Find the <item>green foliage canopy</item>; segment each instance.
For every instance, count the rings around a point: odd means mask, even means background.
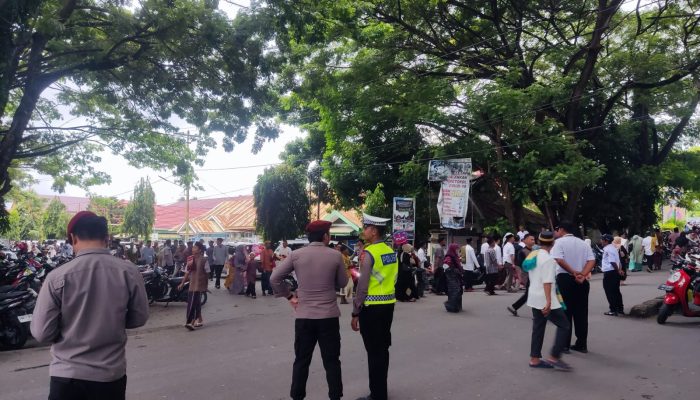
[[[285,239],[294,239],[304,232],[304,228],[309,222],[310,201],[305,187],[306,179],[302,172],[288,165],[283,165],[266,169],[264,173],[259,176],[253,191],[256,214],[256,222],[258,231],[268,240],[275,242]]]
[[[11,167],[31,168],[54,178],[53,188],[60,191],[68,184],[85,187],[110,181],[108,176],[92,167],[100,161],[98,151],[107,150],[124,157],[132,166],[190,172],[189,159],[201,165],[205,152],[216,144],[213,133],[224,133],[220,142],[227,151],[244,141],[249,131],[256,135],[255,149],[259,149],[263,142],[278,135],[278,127],[272,117],[278,91],[274,89],[273,72],[279,62],[278,53],[265,51],[271,35],[263,15],[254,19],[242,12],[234,21],[217,8],[217,1],[191,0],[144,0],[133,3],[120,0],[82,0],[70,1],[9,0],[0,2],[0,110],[0,205],[14,183],[8,172]],[[184,122],[197,128],[188,133],[181,131],[175,126]],[[70,110],[70,116],[62,116],[63,110]],[[187,145],[191,143],[197,144],[193,151]]]
[[[149,238],[152,232],[155,221],[155,194],[148,179],[141,178],[140,182],[135,187],[134,192],[132,197],[124,212],[124,222],[122,228],[122,232],[147,239]]]
[[[397,194],[421,192],[426,182],[401,180],[403,165],[425,163],[428,159],[468,157],[487,174],[478,182],[502,204],[512,227],[522,222],[524,204],[535,204],[551,223],[563,218],[582,221],[606,230],[631,226],[635,231],[654,222],[653,204],[658,197],[659,169],[680,141],[697,133],[697,122],[691,118],[700,100],[698,69],[700,65],[700,30],[696,13],[698,2],[691,0],[637,6],[631,10],[621,8],[622,0],[562,2],[426,1],[279,1],[268,1],[259,7],[260,15],[275,14],[278,47],[292,60],[283,76],[294,89],[284,102],[287,120],[311,132],[322,131],[326,143],[321,148],[324,176],[342,205],[355,205],[380,182],[384,184],[388,199]]]
[[[50,239],[65,239],[66,230],[70,217],[66,210],[66,206],[57,198],[53,198],[48,204],[45,209],[42,216],[42,222],[43,238]]]

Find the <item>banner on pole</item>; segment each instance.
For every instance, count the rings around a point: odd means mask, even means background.
[[[412,234],[415,230],[415,198],[411,198],[395,197],[393,200],[393,232],[404,231]]]
[[[443,228],[454,229],[463,229],[465,226],[470,190],[470,184],[472,165],[470,157],[465,159],[439,160],[432,160],[429,167],[429,180],[433,180],[442,182],[437,204],[438,212],[440,216],[440,223]]]

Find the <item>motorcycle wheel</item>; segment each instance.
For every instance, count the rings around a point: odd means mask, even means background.
[[[204,293],[201,293],[200,302],[201,306],[205,305],[207,301],[208,297],[206,292],[202,292]]]
[[[4,348],[13,350],[20,349],[24,346],[28,338],[29,334],[28,329],[25,325],[18,322],[14,322],[4,326],[2,330],[2,337],[0,338],[0,342]]]
[[[659,310],[659,312],[657,318],[657,323],[662,325],[666,323],[667,318],[673,314],[674,312],[675,307],[674,306],[670,306],[667,304],[662,304],[662,305]]]

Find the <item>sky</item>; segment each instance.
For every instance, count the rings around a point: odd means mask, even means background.
[[[245,142],[236,146],[232,152],[227,154],[219,144],[208,152],[204,166],[196,166],[199,179],[198,184],[204,188],[200,190],[191,190],[190,197],[209,198],[251,194],[257,178],[268,165],[279,163],[279,154],[283,151],[286,144],[305,135],[294,127],[284,126],[280,137],[273,141],[266,143],[258,154],[252,154],[253,134]],[[184,189],[171,183],[171,171],[157,171],[147,168],[139,169],[129,166],[124,159],[107,151],[100,153],[102,161],[95,165],[95,169],[109,174],[112,180],[110,184],[97,186],[89,188],[90,194],[102,196],[111,196],[127,200],[131,198],[133,188],[142,177],[148,177],[153,185],[157,204],[168,204],[176,201],[184,195]],[[52,180],[49,176],[34,174],[38,181],[32,188],[39,194],[59,194],[51,189]],[[63,195],[85,197],[89,194],[85,189],[68,185]],[[219,7],[233,17],[239,7],[221,0]],[[237,0],[236,4],[246,6],[250,4],[249,0]],[[236,169],[203,171],[204,169],[234,168]],[[183,123],[182,130],[193,129]],[[65,119],[71,119],[68,114]]]

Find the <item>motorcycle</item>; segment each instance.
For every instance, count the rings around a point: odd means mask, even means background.
[[[657,324],[665,324],[669,316],[678,310],[683,316],[690,317],[700,317],[700,274],[697,270],[696,264],[688,258],[684,261],[681,261],[673,266],[671,274],[665,284],[660,285],[658,289],[666,291],[663,304],[659,310],[657,318]]]
[[[4,347],[10,349],[19,349],[23,347],[29,336],[29,324],[32,319],[32,314],[36,301],[36,292],[30,289],[25,290],[18,290],[2,293],[0,293],[0,344]]]
[[[185,277],[170,277],[164,269],[160,267],[154,267],[152,268],[146,268],[141,271],[146,288],[148,298],[151,305],[154,302],[163,302],[167,305],[171,302],[188,302],[187,295],[190,283],[189,281],[184,284],[181,291],[179,287]],[[208,300],[207,292],[201,293],[201,305],[203,306]]]

